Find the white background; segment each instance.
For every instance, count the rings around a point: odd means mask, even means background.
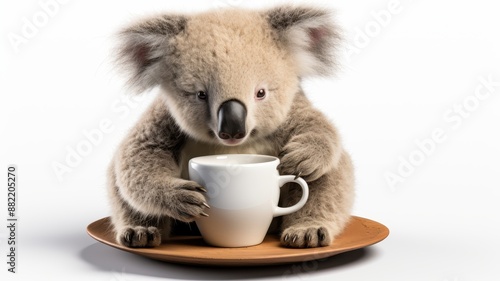
[[[494,1],[421,1],[400,0],[390,5],[390,0],[364,1],[314,1],[336,10],[337,23],[343,28],[345,40],[339,55],[340,69],[334,78],[305,80],[305,89],[314,103],[332,119],[339,129],[356,165],[357,198],[353,214],[380,221],[390,228],[391,234],[386,240],[365,250],[338,256],[321,262],[248,269],[202,268],[157,262],[117,250],[95,242],[84,232],[87,224],[109,214],[105,188],[105,171],[111,156],[124,135],[151,101],[155,91],[139,99],[126,101],[124,81],[110,62],[114,35],[120,27],[139,16],[161,11],[200,11],[223,6],[260,7],[268,6],[270,1],[226,0],[194,1],[99,1],[67,1],[52,7],[48,15],[39,1],[3,1],[0,5],[1,36],[0,79],[0,167],[2,180],[1,213],[6,215],[6,165],[14,163],[18,168],[18,275],[7,273],[7,264],[0,265],[1,280],[152,280],[163,279],[228,280],[232,279],[351,280],[437,280],[442,281],[499,280],[500,220],[500,86],[498,81],[488,92],[481,84],[481,79],[500,81],[500,17]],[[70,157],[71,151],[88,142],[85,133],[97,130],[103,121],[111,125],[80,159]],[[7,256],[7,228],[0,227],[1,256]],[[55,163],[68,166],[68,171],[58,177],[54,170]],[[436,132],[442,136],[432,146],[427,140]],[[387,175],[400,176],[391,184],[387,179]],[[15,36],[23,38],[21,43],[11,43]],[[453,110],[465,108],[461,115]],[[420,149],[418,143],[427,143]]]

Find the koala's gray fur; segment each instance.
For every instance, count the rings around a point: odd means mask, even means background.
[[[279,156],[281,163],[278,167],[280,174],[300,175],[308,182],[310,191],[309,200],[303,208],[274,222],[279,227],[282,245],[293,247],[313,247],[330,245],[349,220],[353,199],[353,169],[350,158],[343,148],[336,130],[323,114],[313,108],[300,87],[300,79],[315,75],[326,75],[333,67],[332,47],[336,45],[338,35],[328,12],[317,8],[283,6],[264,11],[228,10],[210,12],[194,15],[161,15],[140,21],[123,30],[120,35],[123,40],[118,53],[119,61],[130,74],[130,84],[135,91],[140,92],[156,86],[160,87],[161,93],[126,138],[118,150],[109,168],[109,193],[112,206],[112,221],[118,242],[129,247],[148,247],[157,246],[168,237],[178,221],[189,222],[205,214],[206,205],[203,187],[188,179],[187,162],[192,157],[211,154],[252,153]],[[219,138],[217,132],[217,110],[224,101],[235,99],[243,103],[247,111],[245,125],[247,129],[244,139],[228,140]],[[300,196],[300,189],[292,185],[282,191],[281,206],[293,205]],[[262,89],[266,94],[264,98],[257,98],[256,93]],[[197,95],[201,90],[206,96]]]

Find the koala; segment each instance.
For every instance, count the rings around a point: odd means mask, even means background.
[[[343,148],[337,131],[325,115],[313,107],[301,88],[301,80],[308,77],[329,75],[335,65],[334,50],[340,37],[328,11],[312,7],[279,6],[264,10],[231,9],[191,14],[161,14],[140,20],[123,29],[119,34],[120,43],[116,53],[119,64],[127,73],[131,90],[138,94],[154,87],[159,89],[158,95],[118,148],[108,169],[108,190],[112,212],[111,220],[117,243],[129,247],[155,247],[166,241],[170,234],[183,223],[193,222],[197,217],[206,216],[205,188],[190,180],[187,173],[189,160],[197,156],[234,153],[271,155],[280,158],[279,173],[300,176],[308,183],[310,191],[308,202],[297,212],[275,219],[270,230],[278,232],[282,246],[297,248],[329,246],[349,221],[354,195],[353,166],[349,155]],[[281,189],[280,206],[290,206],[296,203],[302,194],[300,188],[293,183]]]

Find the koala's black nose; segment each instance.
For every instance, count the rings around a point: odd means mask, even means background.
[[[247,112],[245,107],[240,101],[236,100],[228,100],[221,105],[218,111],[218,134],[221,139],[239,139],[244,138],[246,134],[246,130],[245,125]]]

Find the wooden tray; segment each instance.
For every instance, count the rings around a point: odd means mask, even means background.
[[[339,235],[331,246],[315,248],[293,249],[280,246],[278,235],[267,235],[263,243],[255,246],[239,248],[226,248],[214,247],[206,244],[200,236],[181,236],[173,237],[166,243],[154,248],[129,248],[117,244],[111,229],[109,217],[103,218],[88,225],[87,231],[90,236],[100,242],[119,249],[158,260],[177,263],[204,265],[231,266],[250,266],[280,264],[296,262],[301,262],[325,258],[341,253],[365,247],[381,241],[388,236],[389,232],[387,227],[375,221],[360,217],[353,216],[343,233]]]

